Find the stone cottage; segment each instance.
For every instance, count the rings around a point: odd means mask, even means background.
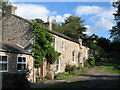
[[[49,72],[51,75],[51,79],[52,79],[55,73],[64,72],[65,70],[66,64],[74,65],[79,66],[84,66],[84,62],[88,59],[88,54],[89,48],[82,46],[82,39],[81,39],[78,41],[71,39],[71,38],[53,31],[51,27],[49,27],[50,29],[49,33],[51,33],[54,37],[55,40],[54,45],[55,50],[61,53],[60,57],[59,58],[55,63],[50,66],[50,71],[47,71],[46,66],[47,68],[47,63],[48,62],[44,61],[43,65],[39,68],[38,69],[34,67],[34,60],[32,56],[31,49],[32,51],[32,44],[33,38],[32,33],[32,27],[31,22],[23,18],[16,15],[15,16],[15,11],[16,7],[12,6],[11,5],[9,9],[6,14],[6,15],[2,20],[2,29],[1,31],[2,35],[0,43],[0,64],[2,64],[2,69],[1,67],[0,72],[15,73],[24,70],[28,69],[29,71],[29,75],[28,80],[31,82],[36,82],[36,72],[37,72],[41,75],[46,76]],[[50,24],[49,24],[50,26],[52,25]]]

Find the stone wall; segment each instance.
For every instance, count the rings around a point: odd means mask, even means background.
[[[2,41],[6,42],[15,43],[21,45],[22,47],[26,47],[27,46],[31,43],[32,35],[32,30],[30,22],[29,22],[26,20],[22,18],[15,15],[9,15],[11,16],[7,16],[3,18],[2,23]]]
[[[56,51],[60,52],[61,54],[60,58],[59,56],[60,62],[60,72],[64,72],[66,65],[67,64],[79,66],[79,60],[78,56],[80,51],[79,43],[74,42],[63,38],[56,35],[54,35],[55,39],[56,39],[55,42]],[[74,62],[72,61],[73,57],[72,53],[75,52],[75,61]],[[54,64],[54,66],[53,70],[55,71],[55,70],[56,66],[55,68],[56,64]],[[62,46],[62,43],[64,43],[64,46]]]
[[[33,79],[34,75],[33,74],[34,65],[33,67],[33,57],[30,55],[22,54],[10,53],[4,52],[0,52],[0,54],[8,55],[8,72],[6,73],[9,73],[14,74],[19,72],[17,69],[17,57],[20,56],[25,56],[27,58],[27,62],[28,72],[25,73],[28,73],[28,77],[27,75],[28,79],[27,77],[28,81],[33,82],[34,77]]]

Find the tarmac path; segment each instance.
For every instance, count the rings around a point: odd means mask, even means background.
[[[71,88],[119,88],[120,90],[120,76],[119,74],[115,74],[104,71],[104,69],[97,70],[94,68],[90,68],[92,69],[87,70],[87,74],[78,76],[73,78],[61,80],[48,80],[43,83],[39,84],[31,84],[31,88],[41,88],[46,87],[51,85],[60,84],[65,82],[69,83],[70,82],[85,81],[87,81],[82,84],[78,85],[77,85],[73,87],[68,87]],[[60,87],[63,88],[65,87]]]

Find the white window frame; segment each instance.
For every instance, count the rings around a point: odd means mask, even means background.
[[[62,50],[65,50],[65,43],[66,42],[62,41]]]
[[[56,66],[58,65],[58,71],[56,67],[56,72],[57,73],[61,72],[60,71],[60,61],[62,60],[58,59],[59,60],[59,64],[57,64],[57,60],[56,62]]]
[[[76,63],[76,54],[74,50],[72,53],[72,63]],[[74,57],[73,55],[74,53]]]
[[[23,70],[18,70],[18,64],[26,64],[26,70],[23,71],[27,71],[27,57],[25,56],[19,56],[21,55],[17,56],[17,71],[21,71]],[[18,62],[18,57],[25,57],[26,58],[26,62]]]
[[[8,72],[8,55],[4,54],[0,54],[0,56],[7,56],[7,61],[5,62],[0,61],[0,64],[7,64],[7,70],[0,70],[0,72]],[[0,68],[1,68],[1,67],[0,66]]]

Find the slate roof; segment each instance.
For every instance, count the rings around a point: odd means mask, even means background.
[[[0,42],[0,51],[3,52],[17,53],[22,54],[30,54],[27,50],[23,50],[25,49],[16,44],[12,43],[4,42]]]
[[[49,31],[51,30],[47,31],[50,32],[50,33],[58,36],[71,41],[74,42],[78,43],[79,45],[79,41],[71,38],[65,35],[63,35],[54,31]]]

